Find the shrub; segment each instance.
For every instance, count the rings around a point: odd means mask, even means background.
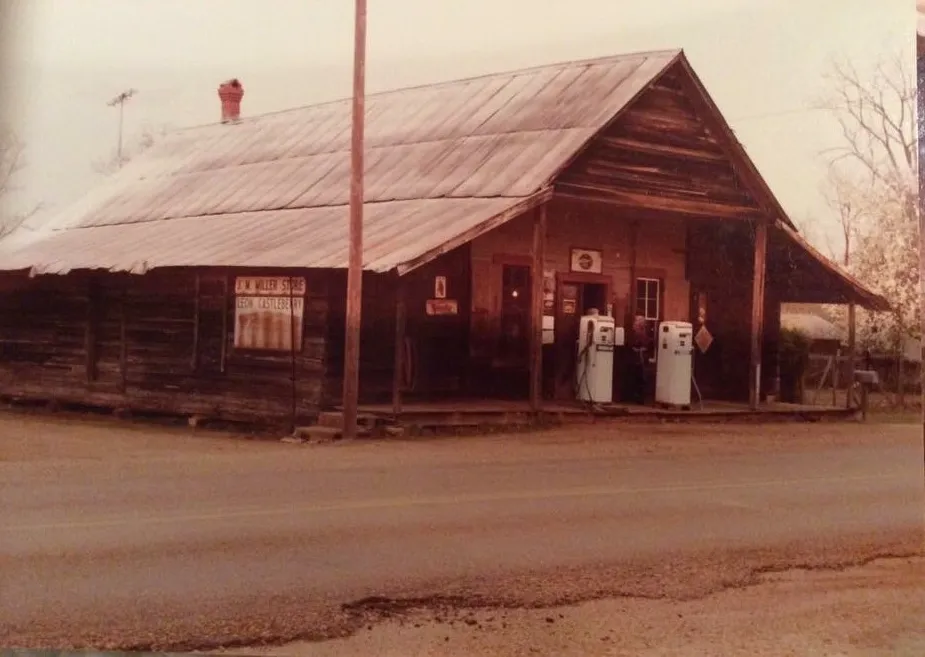
[[[780,333],[779,353],[780,371],[780,389],[781,401],[792,403],[803,403],[803,378],[810,362],[811,341],[802,331],[783,328]]]

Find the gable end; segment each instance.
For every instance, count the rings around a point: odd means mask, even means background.
[[[557,188],[563,192],[657,213],[730,219],[749,219],[762,215],[760,206],[741,179],[722,142],[722,137],[711,131],[684,79],[687,73],[682,63],[678,62],[670,67],[643,92],[638,98],[593,140],[589,147],[557,180]]]

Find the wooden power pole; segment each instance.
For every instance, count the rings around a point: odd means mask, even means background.
[[[113,107],[118,106],[119,110],[118,138],[117,147],[117,164],[120,169],[123,162],[123,137],[124,115],[124,104],[138,92],[134,89],[129,89],[119,94],[108,102],[108,106]]]
[[[349,253],[347,285],[343,395],[343,438],[355,438],[357,430],[362,294],[363,243],[364,163],[365,81],[366,21],[367,15],[366,0],[355,0],[355,27],[351,150],[351,168],[349,210]]]

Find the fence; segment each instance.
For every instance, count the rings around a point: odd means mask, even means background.
[[[915,363],[907,360],[900,364],[895,356],[878,354],[866,359],[862,356],[855,359],[855,370],[870,369],[877,373],[880,385],[872,391],[877,405],[894,408],[916,408],[921,404],[922,376],[921,363]],[[834,355],[824,354],[812,354],[807,368],[803,376],[804,404],[844,407],[847,403],[847,395],[852,382],[851,364],[847,356],[840,352]]]

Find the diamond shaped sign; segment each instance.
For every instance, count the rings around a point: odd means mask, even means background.
[[[696,334],[694,339],[695,343],[702,353],[706,353],[713,341],[713,337],[703,324]]]

